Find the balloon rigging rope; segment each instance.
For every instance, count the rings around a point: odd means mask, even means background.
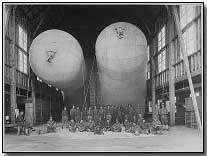
[[[86,103],[86,99],[90,85],[91,79],[92,74],[95,60],[95,55],[94,57],[92,67],[90,74],[88,85],[84,99],[84,102],[83,107],[84,107]]]
[[[82,67],[83,82],[83,87],[84,95],[85,97],[85,85],[84,81],[85,81],[83,68],[83,62],[81,67]]]

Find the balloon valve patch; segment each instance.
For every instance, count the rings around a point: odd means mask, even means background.
[[[55,51],[50,50],[48,51],[47,52],[47,56],[48,56],[46,61],[49,63],[52,63],[52,59],[53,60],[56,53]]]

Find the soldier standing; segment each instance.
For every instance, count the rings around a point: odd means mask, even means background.
[[[132,108],[131,104],[129,104],[128,107],[129,121],[132,122],[134,114],[135,114],[133,107]]]
[[[87,112],[88,117],[88,121],[93,119],[93,110],[92,112],[91,108],[90,106]]]
[[[122,114],[123,116],[121,108],[119,105],[117,112],[117,118],[122,125],[123,123],[123,119]]]
[[[102,123],[105,119],[105,111],[102,106],[101,106],[99,110],[99,114],[98,112],[99,116],[100,119],[101,117]]]
[[[81,118],[81,113],[79,107],[77,107],[75,114],[75,122],[78,123],[80,122]]]
[[[80,113],[82,113],[82,118],[85,123],[88,119],[87,118],[87,107],[84,107],[84,110]]]
[[[70,116],[72,120],[75,120],[75,116],[76,112],[75,106],[73,105],[70,111]]]
[[[161,118],[161,122],[163,126],[163,130],[164,129],[168,130],[169,126],[168,128],[168,121],[167,114],[168,116],[168,111],[165,106],[165,105],[163,101],[161,106],[163,106],[159,109],[159,113]]]
[[[67,112],[66,107],[64,107],[64,110],[62,112],[62,129],[64,125],[67,124],[68,120],[68,110]]]
[[[94,106],[93,113],[93,119],[96,123],[98,120],[99,116],[98,112],[99,112],[97,108],[95,107],[97,106]]]
[[[109,120],[111,123],[112,116],[112,112],[110,106],[108,104],[106,111],[106,120]]]

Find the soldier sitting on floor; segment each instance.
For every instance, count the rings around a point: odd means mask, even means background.
[[[47,133],[54,132],[55,132],[55,124],[54,120],[53,122],[52,115],[47,123]]]
[[[96,123],[94,130],[94,134],[103,135],[104,134],[103,130],[103,126],[100,118]]]
[[[131,124],[127,119],[125,119],[124,124],[125,128],[125,132],[126,132],[130,133],[132,125]]]
[[[153,120],[152,125],[152,131],[155,131],[155,134],[162,134],[162,125],[158,118],[159,117],[155,117]]]
[[[108,119],[107,119],[104,126],[104,131],[111,131],[111,121]]]
[[[74,120],[72,120],[74,119],[70,120],[68,127],[70,132],[76,132],[76,124]]]
[[[113,125],[112,128],[113,133],[114,132],[121,132],[122,130],[122,125],[117,118],[116,121]]]
[[[87,125],[86,128],[87,132],[93,132],[94,131],[94,127],[95,125],[94,121],[90,118],[86,125]]]
[[[144,119],[139,123],[139,125],[142,131],[140,132],[144,134],[149,134],[150,132],[150,130]]]
[[[84,120],[81,120],[80,123],[77,124],[78,131],[81,132],[85,131],[85,125]]]
[[[141,129],[139,125],[134,122],[131,129],[131,133],[137,136],[139,136],[142,130]]]

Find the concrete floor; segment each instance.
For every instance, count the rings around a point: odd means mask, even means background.
[[[75,151],[122,151],[151,152],[202,152],[203,148],[203,141],[202,136],[200,136],[197,130],[183,127],[181,126],[177,126],[168,131],[164,131],[163,135],[138,136],[134,136],[130,134],[124,133],[108,133],[104,135],[98,136],[91,133],[75,133],[71,134],[66,130],[61,130],[57,133],[53,133],[33,136],[18,136],[14,134],[6,134],[4,140],[4,152],[21,151],[68,151],[68,152]]]

